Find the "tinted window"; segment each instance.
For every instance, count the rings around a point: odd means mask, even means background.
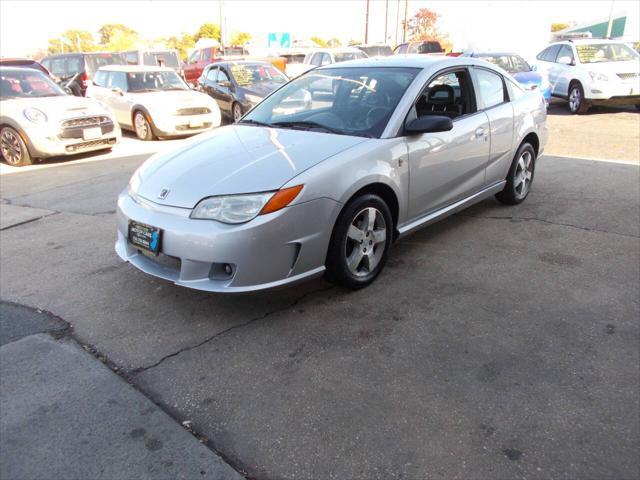
[[[501,76],[487,70],[475,69],[478,86],[477,84],[477,93],[479,104],[485,108],[489,108],[504,102],[506,100],[505,95],[503,81]]]
[[[418,48],[418,53],[422,54],[431,53],[441,53],[444,51],[443,50],[439,43],[434,41],[428,41],[430,42],[425,42],[419,45]]]
[[[570,58],[573,63],[574,58],[572,50],[570,46],[566,45],[562,45],[562,46],[559,51],[555,60],[559,59],[561,57],[565,56]]]
[[[99,71],[95,74],[93,83],[101,87],[106,87],[107,81],[107,72],[105,71]]]

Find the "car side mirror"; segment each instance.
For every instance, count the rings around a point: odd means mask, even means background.
[[[453,129],[452,119],[446,116],[434,115],[424,115],[413,120],[405,126],[405,132],[410,135],[426,133],[440,132],[449,131]]]
[[[557,63],[559,63],[565,65],[573,65],[573,61],[571,57],[567,56],[562,56],[557,59]]]
[[[125,95],[124,94],[124,92],[118,87],[116,87],[111,89],[112,92],[121,96]]]

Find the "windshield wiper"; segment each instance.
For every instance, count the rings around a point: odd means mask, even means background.
[[[271,125],[286,128],[297,128],[305,130],[321,129],[329,133],[340,134],[346,134],[344,131],[332,128],[313,121],[304,121],[289,121],[275,122]]]
[[[237,122],[239,124],[246,124],[260,126],[268,127],[272,127],[272,124],[271,124],[250,119],[244,119]]]

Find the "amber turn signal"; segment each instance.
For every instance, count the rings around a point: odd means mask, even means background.
[[[265,205],[260,212],[260,214],[265,214],[274,212],[280,210],[288,205],[296,198],[303,188],[303,185],[296,186],[280,190],[274,194],[271,198]]]

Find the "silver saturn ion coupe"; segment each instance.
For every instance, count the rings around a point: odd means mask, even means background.
[[[486,62],[472,58],[394,56],[378,60],[359,60],[314,69],[281,87],[245,115],[239,122],[196,137],[176,151],[157,155],[142,164],[118,199],[118,229],[116,250],[120,257],[143,271],[187,287],[216,292],[247,292],[286,285],[325,273],[330,280],[350,288],[360,288],[372,282],[383,269],[392,241],[490,196],[512,206],[525,200],[531,188],[537,159],[547,140],[545,99],[537,91],[525,92],[509,74]],[[299,97],[302,90],[313,98],[305,110],[287,108],[288,98]]]

